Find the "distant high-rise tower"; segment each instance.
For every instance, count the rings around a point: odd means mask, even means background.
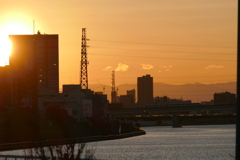
[[[58,35],[41,34],[38,31],[38,34],[32,35],[11,35],[9,36],[12,43],[12,51],[9,62],[9,67],[11,74],[11,79],[12,83],[11,94],[12,106],[32,107],[37,108],[38,104],[38,96],[42,94],[55,93],[59,93],[59,75],[58,52]]]
[[[111,97],[111,101],[112,103],[116,103],[117,101],[117,93],[115,89],[115,73],[116,72],[112,71],[112,86]]]
[[[80,70],[80,85],[82,89],[88,89],[88,70],[87,65],[88,67],[87,52],[87,41],[88,39],[86,37],[86,28],[82,28],[82,38],[81,51],[81,55]]]
[[[138,98],[138,103],[149,103],[153,102],[153,77],[149,76],[151,75],[145,75],[147,76],[138,77],[137,80],[137,86],[138,92],[137,90]]]

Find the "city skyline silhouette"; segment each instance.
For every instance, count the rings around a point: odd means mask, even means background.
[[[53,154],[52,150],[54,146],[61,159],[74,159],[74,144],[122,138],[147,134],[146,136],[137,137],[135,142],[130,138],[125,141],[118,140],[116,144],[112,144],[105,146],[100,142],[98,147],[105,156],[113,157],[119,159],[118,155],[125,159],[141,156],[142,159],[151,158],[154,154],[154,159],[173,157],[168,159],[184,159],[192,157],[205,159],[238,158],[240,125],[239,110],[239,98],[235,98],[239,91],[239,31],[238,27],[239,0],[221,0],[197,1],[187,0],[161,1],[157,0],[147,1],[142,0],[136,1],[96,1],[66,1],[28,1],[0,0],[0,110],[1,116],[0,127],[1,142],[0,151],[38,147],[44,156],[47,151],[41,147],[48,147],[52,158],[57,159]],[[79,147],[84,148],[85,143],[83,147],[78,145],[77,159],[81,158]],[[63,152],[58,149],[64,149],[63,144],[68,149]],[[94,153],[91,153],[91,159],[95,159]],[[140,125],[149,127],[141,129]],[[102,157],[96,152],[97,158]],[[121,148],[113,150],[116,146]],[[233,148],[235,148],[235,158]],[[8,66],[8,57],[10,61]]]
[[[0,37],[8,37],[8,34],[33,34],[33,19],[35,24],[35,34],[39,29],[41,33],[52,34],[59,34],[59,69],[60,81],[59,86],[61,89],[62,84],[79,84],[79,74],[81,46],[81,28],[87,27],[88,48],[89,72],[89,84],[98,84],[111,85],[111,73],[114,69],[116,73],[116,85],[120,85],[126,83],[135,83],[137,77],[142,75],[149,74],[153,76],[155,82],[171,84],[201,83],[205,84],[222,83],[236,81],[236,63],[237,1],[220,1],[216,4],[214,1],[202,2],[198,2],[186,1],[184,4],[177,1],[175,3],[154,1],[151,3],[140,1],[137,4],[133,2],[116,2],[98,3],[78,1],[71,3],[64,1],[60,3],[41,1],[36,9],[32,11],[33,2],[29,2],[21,1],[26,6],[20,6],[18,2],[14,4],[8,1],[2,1],[1,6]],[[45,14],[39,11],[40,7],[45,7]],[[56,6],[52,11],[49,6]]]

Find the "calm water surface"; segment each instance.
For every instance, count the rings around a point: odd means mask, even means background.
[[[206,125],[202,126],[184,126],[181,128],[164,127],[160,126],[148,127],[142,127],[142,129],[146,130],[147,134],[140,136],[123,139],[89,143],[87,147],[94,150],[96,158],[99,160],[234,160],[235,150],[235,125]],[[5,154],[19,154],[20,151],[13,151],[11,152],[5,152]]]
[[[147,134],[146,135],[118,140],[90,143],[89,146],[95,146],[95,155],[98,159],[107,160],[171,160],[215,160],[229,160],[234,159],[235,151],[235,125],[207,125],[203,126],[183,126],[182,128],[162,127],[146,127],[141,129],[146,130]]]

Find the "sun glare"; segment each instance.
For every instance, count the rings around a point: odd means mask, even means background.
[[[20,18],[9,18],[2,21],[0,21],[0,66],[3,66],[8,65],[9,61],[9,57],[11,53],[11,50],[12,46],[9,37],[9,35],[22,34],[32,34],[29,23],[31,23],[30,22]]]
[[[9,38],[7,37],[1,37],[0,40],[0,66],[3,66],[8,64],[9,58],[11,51],[11,43]]]

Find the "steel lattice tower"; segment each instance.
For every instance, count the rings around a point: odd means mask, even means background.
[[[111,101],[112,103],[116,103],[117,101],[117,93],[115,89],[115,73],[116,72],[112,71],[112,86],[111,97]]]
[[[87,52],[87,41],[88,39],[86,37],[86,28],[82,28],[82,38],[81,51],[81,55],[80,70],[80,83],[81,89],[88,89],[88,72],[87,65],[88,67]]]

